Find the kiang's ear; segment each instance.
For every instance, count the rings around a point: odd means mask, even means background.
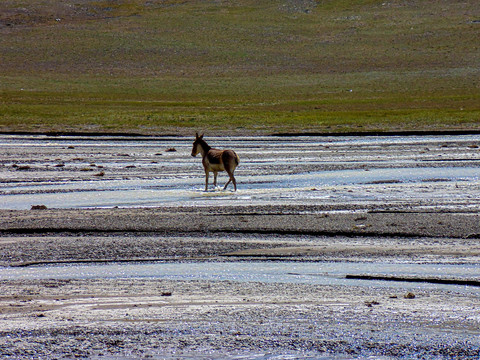
[[[204,135],[204,133],[201,133],[203,134],[199,136],[198,139],[202,139]]]
[[[196,140],[198,140],[199,136],[197,131],[195,135],[196,136]]]

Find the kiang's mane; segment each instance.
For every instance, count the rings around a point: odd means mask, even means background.
[[[204,138],[199,138],[201,139],[197,139],[197,141],[202,148],[206,151],[210,150],[211,148],[206,142],[206,141],[202,139]]]

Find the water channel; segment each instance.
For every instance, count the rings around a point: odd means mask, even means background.
[[[442,279],[450,279],[463,280],[480,278],[480,264],[428,264],[406,263],[352,262],[301,262],[250,261],[246,262],[172,262],[81,264],[32,266],[28,267],[0,267],[0,278],[4,280],[75,279],[109,279],[138,278],[180,280],[197,280],[274,283],[292,283],[328,285],[392,287],[431,289],[440,289],[453,290],[461,292],[474,292],[480,294],[480,287],[474,286],[436,284],[425,282],[412,283],[400,281],[393,281],[346,279],[346,275],[355,275],[372,274],[385,276],[394,275],[398,277],[416,278],[420,276],[427,279],[438,279],[440,273]]]

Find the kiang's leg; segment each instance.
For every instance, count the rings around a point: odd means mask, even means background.
[[[236,191],[237,187],[236,186],[236,182],[235,178],[233,174],[233,171],[227,171],[228,175],[229,175],[229,179],[224,188],[224,191],[230,183],[231,182],[233,182],[234,187],[234,191]]]
[[[209,171],[207,170],[205,170],[205,191],[208,191],[208,187]]]
[[[229,179],[227,183],[225,185],[223,190],[226,190],[227,187],[231,181],[231,179]]]

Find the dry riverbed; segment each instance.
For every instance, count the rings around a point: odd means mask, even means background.
[[[480,264],[479,137],[419,137],[404,139],[288,139],[215,139],[239,151],[242,161],[238,171],[239,192],[202,191],[201,164],[189,155],[190,142],[183,138],[135,140],[116,139],[3,137],[4,157],[0,162],[0,275],[0,356],[11,359],[54,358],[125,359],[245,358],[270,359],[278,357],[341,359],[354,357],[451,359],[480,358],[480,288],[476,286],[426,286],[422,283],[358,281],[349,285],[271,281],[241,281],[192,278],[169,278],[158,276],[122,276],[122,264],[183,264],[184,270],[191,264],[249,264],[253,270],[262,262],[280,266],[291,263],[334,264],[346,265],[372,263],[382,270],[382,264],[439,264],[435,278],[446,278],[441,266],[453,265],[466,268],[462,279]],[[119,272],[111,276],[84,276],[80,270],[92,266],[118,264]],[[76,273],[66,277],[38,275],[49,267],[56,269],[72,267]],[[7,275],[28,269],[29,277]],[[163,148],[178,151],[158,151],[158,140]],[[295,276],[294,264],[288,274]]]

